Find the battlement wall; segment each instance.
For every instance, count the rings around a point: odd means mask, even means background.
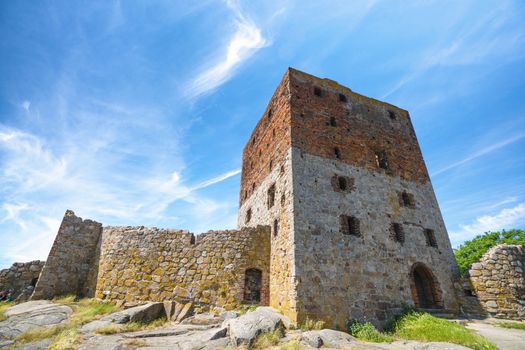
[[[92,296],[94,291],[94,286],[88,283],[88,276],[91,272],[93,265],[96,264],[96,248],[98,244],[102,230],[102,225],[98,222],[86,219],[86,220],[76,216],[73,211],[67,210],[45,264],[41,272],[31,299],[49,299],[59,295],[70,294],[75,294],[81,296]]]
[[[236,307],[245,300],[245,278],[247,269],[256,269],[262,272],[260,291],[261,304],[268,305],[269,298],[270,229],[262,226],[228,231],[212,231],[196,236],[186,231],[142,227],[104,227],[101,241],[96,292],[96,297],[108,300],[120,300],[130,304],[145,301],[191,301],[198,307],[220,306],[229,309]]]

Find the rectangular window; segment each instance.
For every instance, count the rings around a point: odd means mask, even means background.
[[[253,209],[249,208],[246,213],[245,224],[246,222],[246,224],[250,222],[252,214],[252,210]]]
[[[375,153],[376,163],[379,168],[387,170],[389,169],[388,163],[387,156],[385,151],[380,151]]]
[[[401,224],[397,223],[392,223],[391,228],[391,233],[392,237],[395,241],[400,243],[404,243],[404,239],[405,240],[403,227]]]
[[[346,235],[361,236],[360,227],[360,223],[359,219],[353,216],[340,215],[340,221],[341,229],[342,233]]]
[[[438,247],[434,232],[434,230],[430,229],[425,229],[424,232],[426,240],[426,245],[428,246],[437,248]]]
[[[415,208],[415,202],[414,195],[405,191],[404,190],[401,194],[400,203],[405,207],[411,208]]]
[[[272,206],[273,207],[275,200],[275,184],[272,184],[269,188],[267,194],[267,200],[268,208],[269,210]]]

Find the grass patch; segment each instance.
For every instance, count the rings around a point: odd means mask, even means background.
[[[15,339],[16,343],[28,343],[50,338],[55,338],[63,332],[73,328],[62,324],[57,326],[39,328],[30,330],[25,332],[21,334]]]
[[[300,329],[304,331],[315,330],[320,330],[324,328],[325,322],[323,321],[315,321],[311,319],[307,318],[304,323],[302,323],[299,327]]]
[[[241,316],[249,312],[255,311],[258,305],[254,304],[250,305],[241,305],[239,309],[238,310]]]
[[[47,349],[50,350],[67,350],[74,349],[80,344],[82,340],[82,336],[80,334],[77,329],[68,329],[59,333],[55,338],[53,342]]]
[[[393,336],[387,333],[383,333],[378,331],[372,323],[368,322],[362,323],[356,322],[352,322],[348,328],[348,332],[353,336],[363,341],[380,343],[381,342],[391,342],[394,340]]]
[[[525,323],[521,322],[497,322],[496,325],[503,328],[516,329],[525,330]]]
[[[148,322],[132,322],[124,324],[118,325],[111,325],[98,328],[95,331],[95,333],[103,335],[108,335],[118,333],[134,332],[139,331],[153,329],[163,326],[168,320],[164,317]]]
[[[104,315],[110,314],[116,312],[121,309],[112,303],[99,301],[92,299],[83,299],[78,302],[72,305],[68,305],[73,308],[74,312],[69,321],[77,325],[82,325],[91,321],[99,318]]]
[[[283,345],[278,349],[280,350],[300,350],[301,348],[298,341],[297,340],[293,340],[295,341],[292,341]]]
[[[250,348],[253,349],[265,349],[269,348],[278,344],[280,339],[284,336],[284,334],[282,330],[278,329],[278,330],[273,331],[260,334],[255,340]]]
[[[144,340],[140,339],[130,339],[125,341],[122,343],[126,345],[133,346],[142,347],[147,345],[147,344]]]
[[[0,321],[7,319],[7,315],[6,317],[5,312],[9,307],[16,305],[15,304],[14,302],[0,302]]]
[[[69,349],[75,349],[81,343],[82,337],[77,329],[80,326],[103,316],[120,310],[115,304],[107,302],[103,302],[92,299],[83,299],[76,302],[74,294],[53,299],[54,302],[69,306],[74,310],[67,323],[56,325],[51,327],[47,327],[30,330],[18,336],[15,340],[17,344],[21,344],[33,342],[45,339],[53,339],[53,342],[48,349],[54,350]]]
[[[497,347],[486,339],[476,334],[472,331],[456,323],[435,317],[427,313],[422,313],[411,311],[402,316],[392,324],[392,336],[404,339],[417,340],[429,342],[433,341],[440,342],[447,342],[462,345],[477,350],[497,350]]]

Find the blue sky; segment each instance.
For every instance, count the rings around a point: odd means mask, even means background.
[[[213,229],[236,227],[242,148],[288,66],[337,81],[357,92],[409,109],[453,245],[488,230],[525,226],[525,3],[521,1],[291,1],[65,1],[5,1],[0,4],[0,243],[0,268],[17,261],[46,258],[65,209],[73,209],[78,215],[113,225],[141,225],[187,229],[197,233]]]

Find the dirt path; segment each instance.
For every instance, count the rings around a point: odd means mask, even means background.
[[[468,322],[467,328],[474,330],[478,333],[497,345],[500,350],[521,350],[525,349],[525,331],[523,330],[501,328],[491,324],[483,322],[476,322]]]

